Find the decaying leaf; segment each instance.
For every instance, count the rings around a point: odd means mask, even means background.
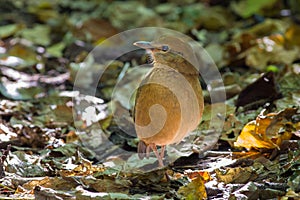
[[[41,186],[47,188],[51,188],[55,190],[69,190],[76,186],[76,183],[71,181],[62,179],[63,178],[55,177],[45,177],[42,179],[31,180],[29,179],[26,183],[22,185],[23,188],[27,190],[32,190],[37,186]]]
[[[34,189],[34,196],[36,200],[41,200],[45,199],[52,200],[64,200],[62,199],[69,200],[73,200],[75,199],[72,195],[67,193],[68,192],[57,191],[51,188],[45,188],[40,186],[36,186]]]
[[[257,107],[258,105],[262,105],[267,102],[271,102],[276,99],[278,99],[281,95],[277,87],[275,77],[273,72],[270,72],[265,74],[254,82],[242,90],[237,99],[236,104],[237,107],[244,106],[248,106],[253,107],[253,106]]]
[[[286,49],[285,44],[285,42],[282,35],[272,35],[274,36],[270,36],[259,38],[256,41],[256,45],[252,47],[248,50],[244,52],[245,57],[246,59],[245,61],[247,65],[259,70],[265,70],[268,65],[269,64],[273,63],[278,64],[291,64],[295,59],[296,61],[299,57],[299,48],[294,48]]]
[[[277,113],[270,113],[265,116],[263,112],[255,119],[257,120],[252,121],[245,125],[241,133],[238,137],[236,142],[234,144],[235,147],[243,147],[248,149],[255,148],[265,148],[270,149],[275,148],[279,146],[283,140],[287,140],[291,138],[292,134],[297,130],[296,124],[292,124],[292,116],[296,114],[297,110],[296,108],[289,108]]]
[[[190,200],[197,199],[202,200],[200,199],[205,199],[207,198],[207,194],[206,192],[203,178],[200,176],[198,176],[198,177],[192,180],[188,185],[180,187],[178,191],[179,195],[180,193],[184,199]]]
[[[130,181],[125,179],[121,179],[105,176],[99,179],[94,178],[94,177],[89,176],[87,177],[83,177],[81,181],[85,184],[84,185],[88,186],[99,192],[119,192],[128,193],[128,191],[131,185],[131,183]]]
[[[299,25],[293,24],[286,30],[285,35],[285,36],[290,45],[296,45],[300,46],[300,38],[299,40],[300,29]]]
[[[235,168],[229,168],[225,170],[216,169],[216,174],[219,181],[226,183],[245,183],[254,178],[255,173],[252,168],[253,167],[239,167]]]

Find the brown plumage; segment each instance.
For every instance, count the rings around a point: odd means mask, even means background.
[[[163,161],[165,146],[171,144],[181,142],[184,137],[191,131],[195,129],[201,120],[203,108],[203,98],[199,78],[198,66],[194,66],[190,63],[197,63],[193,50],[188,43],[178,38],[171,36],[164,36],[152,42],[145,42],[141,41],[133,44],[151,52],[154,61],[153,67],[143,80],[138,89],[135,104],[134,111],[135,127],[137,135],[140,140],[138,147],[138,151],[140,158],[149,155],[150,149],[153,150],[159,162],[159,166],[163,166]],[[161,146],[161,154],[158,153],[156,146]]]

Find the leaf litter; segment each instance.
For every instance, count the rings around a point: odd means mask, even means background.
[[[83,1],[47,1],[38,2],[30,0],[26,3],[4,1],[0,7],[2,15],[0,23],[0,141],[1,153],[0,170],[1,180],[0,189],[1,198],[12,199],[18,198],[37,199],[138,199],[146,198],[157,199],[235,199],[300,198],[299,145],[300,130],[299,93],[299,25],[289,17],[277,15],[287,9],[295,9],[273,0],[262,2],[252,0],[222,3],[215,5],[214,1],[197,2],[191,1],[158,3],[154,2],[133,2]],[[102,63],[89,57],[87,65],[83,61],[94,45],[123,30],[142,26],[161,26],[178,30],[195,38],[211,53],[222,74],[227,95],[226,106],[226,116],[220,116],[209,112],[211,107],[218,108],[219,104],[210,104],[207,94],[204,116],[199,128],[188,136],[185,143],[167,149],[168,158],[173,162],[163,169],[151,170],[157,164],[155,159],[139,160],[135,154],[138,141],[135,136],[131,114],[134,97],[127,103],[128,92],[138,85],[140,79],[122,83],[114,101],[110,98],[115,84],[125,75],[140,78],[149,68],[131,71],[132,67],[145,62],[144,52],[135,52],[118,59],[110,64],[97,89],[96,98],[74,98],[73,86],[78,69],[85,66],[89,72],[79,85],[84,86],[94,82],[97,70],[105,68],[106,62],[113,58],[117,50],[111,47],[103,49]],[[211,119],[217,119],[224,117],[225,121],[221,136],[208,129]],[[74,117],[74,109],[78,111]]]

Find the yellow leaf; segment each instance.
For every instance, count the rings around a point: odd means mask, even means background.
[[[237,140],[234,144],[235,147],[243,147],[248,149],[255,148],[264,148],[271,149],[280,146],[283,140],[289,140],[294,132],[296,126],[292,122],[292,116],[296,115],[297,109],[295,108],[287,108],[277,113],[270,113],[264,116],[263,112],[257,116],[256,120],[252,121],[245,125],[237,139]]]
[[[199,176],[191,181],[188,185],[180,187],[178,191],[178,193],[182,195],[186,200],[196,200],[207,199],[207,194],[206,192],[203,178],[200,176]]]
[[[258,133],[257,131],[257,127],[258,129],[260,132],[261,130],[262,129],[257,126],[256,121],[252,121],[245,125],[245,126],[242,130],[242,131],[237,140],[234,144],[235,147],[243,147],[248,149],[255,148],[264,148],[271,149],[276,147],[276,145],[269,139],[263,135]]]
[[[289,43],[295,45],[299,45],[300,47],[300,40],[299,36],[300,32],[300,27],[297,25],[292,25],[286,30],[285,35],[286,38]]]

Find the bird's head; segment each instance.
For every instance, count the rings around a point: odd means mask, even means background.
[[[190,63],[195,59],[193,50],[190,45],[186,42],[176,37],[172,36],[163,36],[158,39],[151,42],[143,41],[139,41],[134,43],[134,45],[147,50],[149,52],[150,52],[155,63],[162,64],[166,65],[175,69],[182,73],[198,73],[198,66],[194,66]]]

